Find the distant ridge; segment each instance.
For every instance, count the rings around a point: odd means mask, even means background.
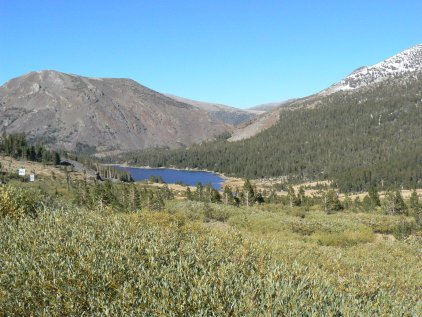
[[[170,94],[165,95],[177,101],[185,103],[206,111],[215,119],[231,125],[238,125],[249,121],[255,118],[260,112],[255,111],[251,110],[243,110],[225,105],[213,103],[198,101],[193,100],[177,96]]]

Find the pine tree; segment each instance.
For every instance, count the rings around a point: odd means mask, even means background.
[[[255,193],[253,188],[249,180],[250,179],[246,179],[244,185],[243,184],[243,189],[245,200],[245,204],[248,206],[252,205],[255,201]]]
[[[414,217],[419,226],[422,225],[422,207],[419,201],[419,198],[417,193],[416,190],[413,190],[409,200],[409,208],[410,206],[409,214]]]
[[[368,195],[371,200],[374,204],[376,206],[381,206],[380,197],[379,199],[379,194],[376,187],[375,186],[371,186],[368,191]]]
[[[189,186],[187,186],[186,192],[186,196],[187,200],[194,200],[194,197]]]
[[[325,203],[325,209],[326,213],[330,214],[343,209],[343,207],[338,197],[338,193],[333,190],[330,190],[325,193],[324,201]]]
[[[203,196],[203,186],[201,182],[198,182],[196,189],[196,197],[198,201],[203,201],[204,197]]]
[[[221,201],[221,196],[219,192],[215,189],[213,189],[215,188],[211,189],[210,196],[210,201],[213,203],[220,203]]]
[[[400,190],[396,190],[395,195],[395,203],[396,213],[399,214],[406,214],[407,212],[407,207],[405,203],[401,194]]]
[[[263,196],[262,192],[258,192],[257,194],[256,192],[255,198],[255,202],[259,204],[261,204],[265,202],[265,200]]]
[[[419,199],[418,195],[416,191],[416,189],[414,189],[411,194],[411,195],[409,199],[409,207],[413,209],[421,207],[420,206]]]
[[[394,191],[396,192],[388,191],[387,191],[384,197],[383,202],[383,208],[385,213],[393,215],[398,214],[406,214],[407,212],[407,206],[406,206],[399,190]]]

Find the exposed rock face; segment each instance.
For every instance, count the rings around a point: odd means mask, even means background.
[[[40,71],[27,74],[11,80],[0,88],[0,128],[8,133],[25,132],[30,139],[43,141],[55,148],[74,149],[95,149],[99,151],[144,149],[150,147],[165,147],[174,148],[184,145],[189,145],[210,139],[219,134],[232,130],[232,126],[223,122],[205,110],[173,99],[145,87],[130,79],[89,78],[52,71]]]

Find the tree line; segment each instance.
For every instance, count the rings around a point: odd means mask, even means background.
[[[26,137],[24,133],[10,134],[3,133],[0,138],[0,153],[10,156],[16,159],[20,159],[25,160],[36,162],[40,162],[44,164],[50,164],[59,165],[61,160],[60,154],[56,151],[50,150],[41,144],[32,145],[28,142]]]
[[[209,203],[217,203],[235,206],[251,206],[265,204],[281,204],[292,208],[297,207],[302,207],[304,212],[309,211],[310,207],[318,205],[328,214],[331,214],[343,211],[362,212],[367,212],[369,213],[378,212],[391,215],[400,215],[413,216],[416,220],[418,225],[422,225],[422,205],[419,200],[416,190],[413,190],[407,203],[405,203],[400,190],[387,190],[381,200],[377,187],[371,186],[362,201],[358,195],[353,201],[348,193],[345,194],[344,199],[340,200],[338,191],[333,188],[325,188],[312,195],[306,195],[304,186],[300,186],[296,191],[292,185],[287,186],[287,195],[277,195],[274,189],[270,190],[258,190],[247,178],[242,187],[233,188],[226,185],[221,193],[212,187],[210,183],[205,186],[199,181],[194,191],[188,186],[186,190],[186,196],[187,200]]]

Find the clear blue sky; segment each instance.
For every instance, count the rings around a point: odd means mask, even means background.
[[[309,95],[329,86],[360,66],[373,64],[412,46],[422,42],[422,0],[311,1],[229,0],[182,0],[178,1],[158,0],[120,1],[58,0],[0,0],[0,83],[34,70],[50,69],[94,77],[122,77],[131,78],[155,90],[198,100],[217,102],[239,107],[247,107],[262,103]]]

